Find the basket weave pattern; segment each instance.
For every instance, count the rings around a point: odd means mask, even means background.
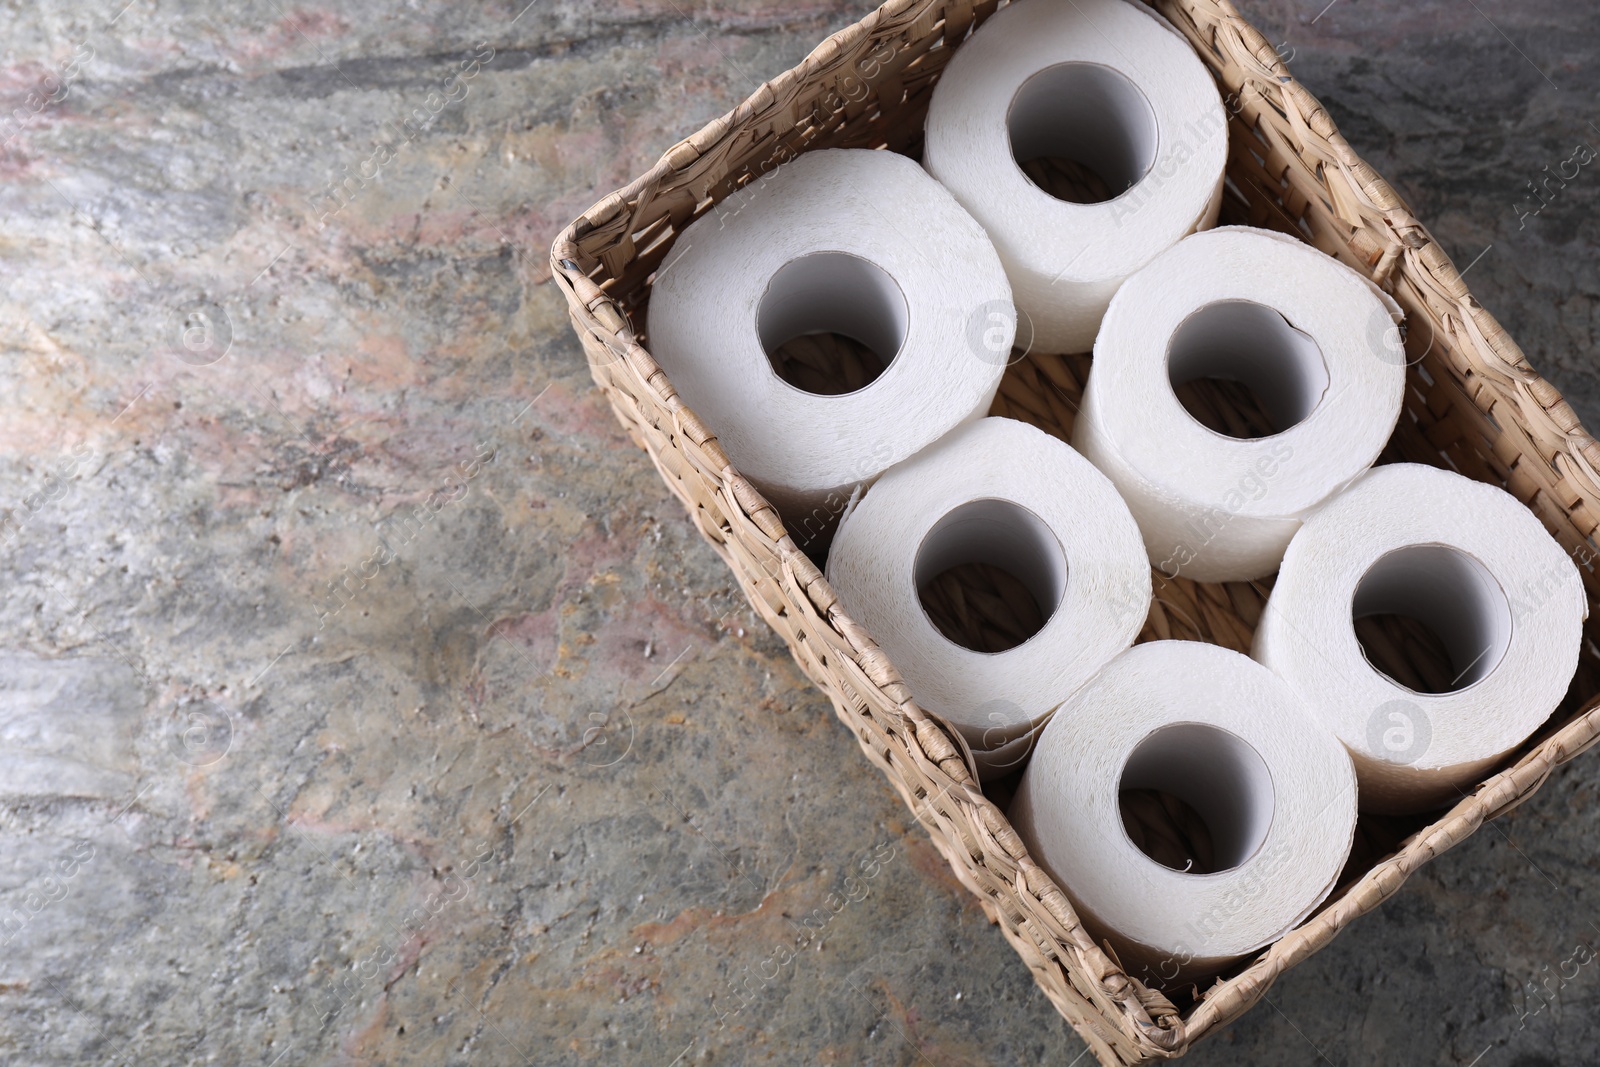
[[[953,868],[1029,966],[1042,989],[1105,1065],[1145,1063],[1172,1058],[1254,1005],[1278,975],[1326,945],[1343,927],[1393,894],[1413,871],[1533,793],[1554,769],[1600,739],[1600,659],[1588,642],[1569,699],[1539,734],[1469,796],[1355,873],[1315,916],[1181,1010],[1168,996],[1129,976],[1083,929],[1065,895],[1031,859],[999,808],[981,793],[945,727],[924,712],[869,634],[843,612],[826,580],[786,531],[777,513],[733,467],[710,428],[687,407],[639,339],[651,276],[682,229],[727,195],[810,147],[883,148],[917,154],[930,93],[954,47],[1001,5],[994,0],[894,0],[824,42],[798,66],[767,83],[739,107],[672,148],[648,173],[602,200],[555,238],[551,261],[594,375],[620,420],[736,575],[745,593],[902,796]],[[1215,74],[1230,113],[1229,187],[1221,219],[1294,234],[1370,277],[1392,294],[1407,314],[1408,389],[1402,419],[1385,457],[1432,463],[1503,487],[1531,508],[1576,559],[1593,603],[1600,588],[1591,536],[1600,520],[1600,450],[1555,388],[1535,374],[1516,345],[1470,295],[1453,265],[1393,190],[1346,143],[1321,105],[1291,77],[1271,45],[1225,0],[1153,0]],[[1195,638],[1246,651],[1267,592],[1262,583],[1198,584],[1157,574],[1155,603],[1141,639]],[[1009,368],[992,413],[1022,419],[1067,439],[1089,358],[1035,354]]]

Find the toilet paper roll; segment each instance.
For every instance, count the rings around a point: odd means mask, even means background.
[[[841,524],[828,560],[827,575],[847,612],[870,631],[898,669],[919,704],[957,728],[975,750],[995,749],[1021,736],[1137,636],[1148,613],[1152,583],[1136,526],[1111,484],[1068,445],[1031,426],[1004,418],[986,418],[957,430],[922,453],[885,473]],[[934,625],[918,594],[949,568],[972,563],[989,563],[1022,581],[1046,620],[1034,635],[1003,652],[979,652],[950,640]]]
[[[1356,818],[1356,783],[1349,756],[1286,684],[1243,654],[1200,642],[1160,641],[1138,645],[1115,658],[1058,710],[1044,729],[1010,808],[1010,819],[1035,859],[1062,886],[1093,936],[1110,939],[1128,973],[1160,988],[1184,985],[1276,940],[1308,916],[1332,889],[1351,849]],[[1149,794],[1121,796],[1124,790],[1152,790],[1181,800],[1203,825],[1125,821],[1119,798],[1133,815],[1149,802]],[[1163,864],[1140,850],[1131,833],[1145,840],[1170,839]]]
[[[1121,0],[1021,0],[994,15],[955,53],[933,94],[926,124],[924,164],[988,230],[1005,265],[1021,316],[1018,344],[1045,352],[1088,352],[1108,303],[1123,280],[1186,234],[1215,224],[1227,152],[1227,117],[1214,81],[1189,44],[1153,12]],[[1073,203],[1046,192],[1023,168],[1041,159],[1066,160],[1066,170],[1088,167],[1104,184],[1079,187]]]
[[[1504,756],[1537,729],[1564,697],[1577,663],[1588,602],[1576,565],[1527,508],[1496,487],[1428,466],[1398,464],[1374,468],[1308,520],[1290,546],[1254,638],[1253,655],[1302,695],[1352,753],[1360,782],[1362,809],[1388,813],[1423,810],[1460,799]],[[1449,666],[1429,679],[1388,658],[1380,644],[1368,658],[1352,619],[1396,615],[1420,621],[1448,652]]]
[[[1284,235],[1240,227],[1225,227],[1188,237],[1131,278],[1113,300],[1099,335],[1072,443],[1115,482],[1139,523],[1153,565],[1165,574],[1205,581],[1247,580],[1275,571],[1302,518],[1373,463],[1393,430],[1403,397],[1405,365],[1387,342],[1400,309],[1365,278],[1316,250]],[[1259,397],[1276,433],[1251,439],[1210,430],[1184,408],[1175,388],[1205,377],[1241,381]]]
[[[889,153],[861,149],[807,152],[733,195],[685,231],[657,273],[648,310],[649,347],[685,402],[714,430],[733,463],[779,508],[798,543],[829,529],[858,486],[989,408],[1010,351],[1015,319],[1005,275],[988,237],[951,196],[911,160]],[[888,364],[871,383],[839,395],[818,395],[782,380],[767,355],[788,341],[827,332],[843,334],[872,350]]]

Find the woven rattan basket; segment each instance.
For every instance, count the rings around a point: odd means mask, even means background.
[[[1590,634],[1570,695],[1538,735],[1446,814],[1407,820],[1363,819],[1356,854],[1330,901],[1302,926],[1204,991],[1160,992],[1131,977],[1083,930],[1063,893],[1031,859],[994,800],[981,793],[946,729],[922,711],[870,634],[845,615],[815,563],[797,548],[776,512],[731,465],[710,428],[683,404],[638,334],[653,273],[682,229],[727,194],[810,147],[864,147],[918,154],[929,95],[952,51],[1000,5],[994,0],[894,0],[826,40],[804,62],[760,88],[749,100],[671,149],[649,172],[602,200],[555,238],[551,260],[596,380],[634,440],[646,451],[763,617],[786,640],[798,664],[829,697],[869,758],[888,776],[949,862],[1031,969],[1039,985],[1105,1065],[1171,1059],[1251,1007],[1280,973],[1329,943],[1343,927],[1390,896],[1414,870],[1534,792],[1555,767],[1596,742],[1600,724],[1600,654]],[[1350,149],[1320,104],[1288,72],[1271,45],[1225,0],[1156,0],[1155,5],[1189,40],[1216,77],[1232,117],[1228,192],[1221,221],[1274,228],[1301,238],[1374,279],[1406,311],[1409,384],[1403,416],[1385,458],[1433,463],[1503,487],[1532,509],[1578,561],[1592,598],[1600,589],[1591,537],[1600,518],[1600,450],[1557,391],[1532,371],[1517,346],[1470,295],[1452,263],[1392,189]],[[1247,650],[1267,583],[1204,585],[1154,575],[1157,599],[1142,638],[1189,637]],[[1010,367],[992,413],[1023,419],[1067,439],[1089,358],[1034,353]]]

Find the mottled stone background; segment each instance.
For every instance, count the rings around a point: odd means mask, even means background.
[[[741,607],[734,586],[597,396],[542,261],[557,227],[869,7],[860,0],[525,0],[489,4],[155,0],[32,5],[12,1],[0,16],[0,351],[0,568],[0,1061],[9,1064],[671,1064],[676,1063],[1073,1064],[1084,1050],[774,638]],[[1242,0],[1362,151],[1412,202],[1489,306],[1591,422],[1600,424],[1598,170],[1588,166],[1534,215],[1527,185],[1600,137],[1600,9],[1574,0]],[[1541,1064],[1597,1061],[1600,966],[1567,962],[1600,932],[1600,828],[1592,754],[1560,775],[1535,800],[1414,878],[1396,900],[1274,987],[1269,1001],[1189,1058],[1200,1064]],[[356,592],[340,611],[327,592],[337,579]]]

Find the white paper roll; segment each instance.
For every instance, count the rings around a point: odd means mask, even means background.
[[[987,413],[1011,348],[1015,318],[1003,269],[985,233],[954,199],[912,161],[892,153],[862,150],[808,152],[730,197],[683,233],[657,274],[648,310],[649,347],[684,400],[713,429],[735,465],[780,509],[797,540],[838,518],[856,488],[961,424]],[[880,375],[861,389],[840,395],[809,394],[779,378],[767,354],[796,336],[838,332],[861,342],[889,362]]]
[[[1132,277],[1117,294],[1103,322],[1072,443],[1115,482],[1139,524],[1153,565],[1164,574],[1206,581],[1247,580],[1271,574],[1304,517],[1374,462],[1393,430],[1404,394],[1404,358],[1392,345],[1399,307],[1366,279],[1324,254],[1287,236],[1243,227],[1223,227],[1187,238]],[[1184,408],[1174,388],[1204,377],[1240,381],[1252,388],[1280,432],[1260,438],[1231,437],[1206,427]]]
[[[1227,150],[1227,118],[1214,81],[1189,44],[1156,14],[1123,0],[1020,0],[991,17],[955,54],[934,91],[927,119],[924,164],[987,229],[1005,265],[1022,319],[1018,343],[1043,352],[1088,352],[1108,303],[1122,281],[1180,238],[1216,222]],[[1097,172],[1114,198],[1096,203],[1075,203],[1057,198],[1036,185],[1019,165],[1041,157],[1072,160]]]
[[[1160,641],[1138,645],[1114,659],[1060,708],[1045,727],[1010,808],[1010,819],[1036,859],[1068,894],[1092,935],[1110,939],[1128,972],[1158,987],[1187,982],[1276,940],[1308,916],[1332,889],[1351,849],[1356,818],[1356,782],[1347,753],[1288,686],[1245,655],[1198,642]],[[1158,790],[1184,801],[1203,821],[1212,841],[1211,874],[1175,869],[1150,858],[1133,843],[1118,806],[1123,789]]]
[[[892,660],[921,706],[953,724],[975,750],[994,749],[1024,733],[1136,637],[1148,614],[1151,576],[1133,520],[1111,484],[1068,445],[1031,426],[1004,418],[986,418],[957,430],[922,453],[885,473],[841,524],[828,560],[826,573],[847,612],[869,630]],[[945,637],[929,618],[918,592],[945,570],[966,563],[989,563],[1016,577],[1028,588],[1045,620],[1043,628],[1019,645],[998,653],[975,652]]]
[[[1527,508],[1498,488],[1446,471],[1412,463],[1376,467],[1309,519],[1291,544],[1254,638],[1253,655],[1300,693],[1351,751],[1360,781],[1362,809],[1380,812],[1418,811],[1462,798],[1497,762],[1538,728],[1564,697],[1577,663],[1588,604],[1576,565]],[[1432,630],[1450,656],[1450,692],[1417,692],[1373,667],[1357,638],[1352,619],[1377,614],[1410,616]]]

